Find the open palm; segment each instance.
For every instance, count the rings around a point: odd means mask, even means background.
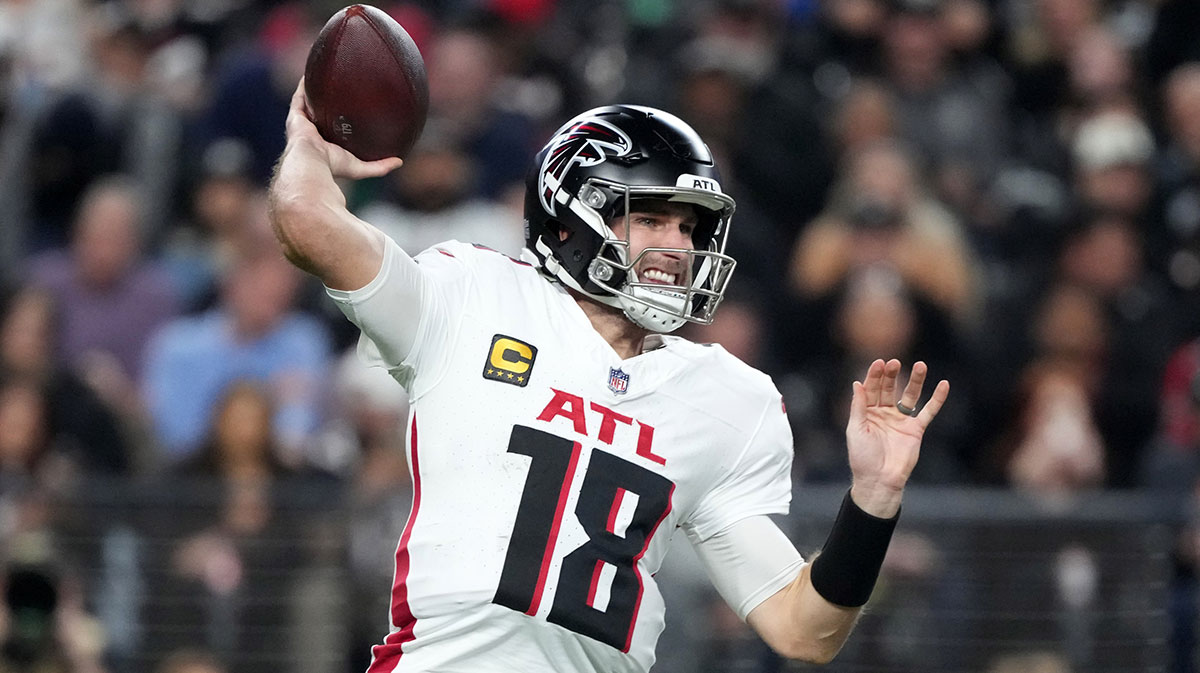
[[[940,381],[926,405],[914,417],[904,413],[897,403],[909,409],[917,408],[927,373],[925,362],[916,362],[901,395],[897,396],[897,380],[902,368],[899,360],[884,361],[880,359],[871,363],[863,382],[855,381],[849,421],[846,432],[850,465],[856,488],[897,493],[902,491],[917,461],[924,432],[941,408],[949,394],[949,383],[945,380]]]

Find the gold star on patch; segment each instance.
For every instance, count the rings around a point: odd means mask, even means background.
[[[488,368],[487,373],[490,375],[494,375],[496,370]]]
[[[515,377],[514,376],[512,373],[507,373],[507,378],[511,379]]]

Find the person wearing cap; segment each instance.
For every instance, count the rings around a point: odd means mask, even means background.
[[[1076,130],[1072,145],[1072,157],[1075,170],[1077,195],[1086,207],[1139,221],[1145,214],[1153,189],[1151,164],[1155,151],[1154,140],[1145,123],[1132,113],[1121,111],[1105,111],[1088,118]]]

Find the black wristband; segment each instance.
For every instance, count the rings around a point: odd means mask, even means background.
[[[829,602],[845,607],[860,607],[866,603],[872,592],[899,516],[899,512],[890,519],[882,519],[866,513],[856,505],[848,492],[843,501],[838,515],[822,551],[812,563],[810,576],[813,588]]]

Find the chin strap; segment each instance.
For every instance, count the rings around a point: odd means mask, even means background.
[[[628,291],[633,298],[627,298],[620,295],[616,297],[627,318],[639,326],[657,333],[669,333],[681,327],[686,321],[678,315],[668,312],[672,310],[679,314],[682,310],[682,305],[686,300],[685,296],[672,297],[641,287],[634,287]],[[661,311],[654,305],[667,302],[678,303],[679,307],[663,307]]]

